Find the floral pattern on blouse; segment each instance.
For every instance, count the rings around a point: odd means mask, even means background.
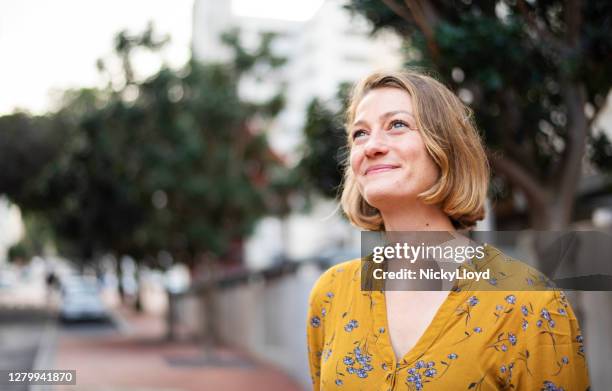
[[[478,390],[589,390],[589,381],[582,336],[575,315],[563,292],[556,290],[537,291],[475,290],[465,286],[452,290],[421,337],[406,355],[397,360],[388,336],[385,297],[384,292],[377,290],[367,291],[361,290],[361,274],[364,266],[359,258],[330,268],[319,278],[310,294],[307,335],[310,368],[314,390],[344,389],[349,390]],[[467,265],[472,268],[500,263],[499,273],[486,283],[498,288],[518,279],[528,286],[549,284],[537,272],[508,257],[492,246],[486,246],[486,259]]]

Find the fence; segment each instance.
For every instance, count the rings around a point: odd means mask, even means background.
[[[196,339],[202,341],[210,340],[211,327],[218,342],[241,349],[256,357],[283,369],[308,389],[312,386],[307,361],[306,338],[306,317],[309,291],[323,269],[315,262],[306,263],[288,263],[258,272],[243,272],[221,279],[215,283],[215,289],[209,290],[204,285],[196,286],[185,294],[171,295],[169,311],[169,337],[179,339]],[[211,323],[206,317],[208,313],[215,313],[215,318]],[[206,303],[212,303],[213,311],[206,311]],[[206,295],[211,295],[212,301],[205,299]]]

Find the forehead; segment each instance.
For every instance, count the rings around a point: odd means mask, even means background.
[[[358,104],[355,111],[355,120],[358,120],[364,117],[375,116],[382,113],[392,111],[398,111],[402,110],[412,113],[412,100],[410,94],[403,89],[391,87],[381,87],[369,91],[361,100]]]

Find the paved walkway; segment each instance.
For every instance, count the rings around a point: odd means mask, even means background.
[[[225,349],[218,349],[212,354],[206,356],[200,346],[194,343],[167,342],[162,339],[165,331],[163,320],[159,317],[150,315],[138,315],[122,310],[120,318],[124,319],[122,332],[79,332],[71,330],[60,332],[55,361],[55,369],[76,369],[77,386],[65,386],[55,388],[62,391],[197,391],[213,390],[230,391],[236,390],[297,391],[303,390],[298,384],[279,370],[236,351]]]

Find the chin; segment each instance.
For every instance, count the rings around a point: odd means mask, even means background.
[[[405,200],[409,195],[405,194],[401,194],[397,193],[397,188],[387,189],[380,187],[376,189],[366,190],[364,193],[364,197],[367,202],[372,206],[379,209],[385,205],[390,204],[396,204],[403,199]]]

